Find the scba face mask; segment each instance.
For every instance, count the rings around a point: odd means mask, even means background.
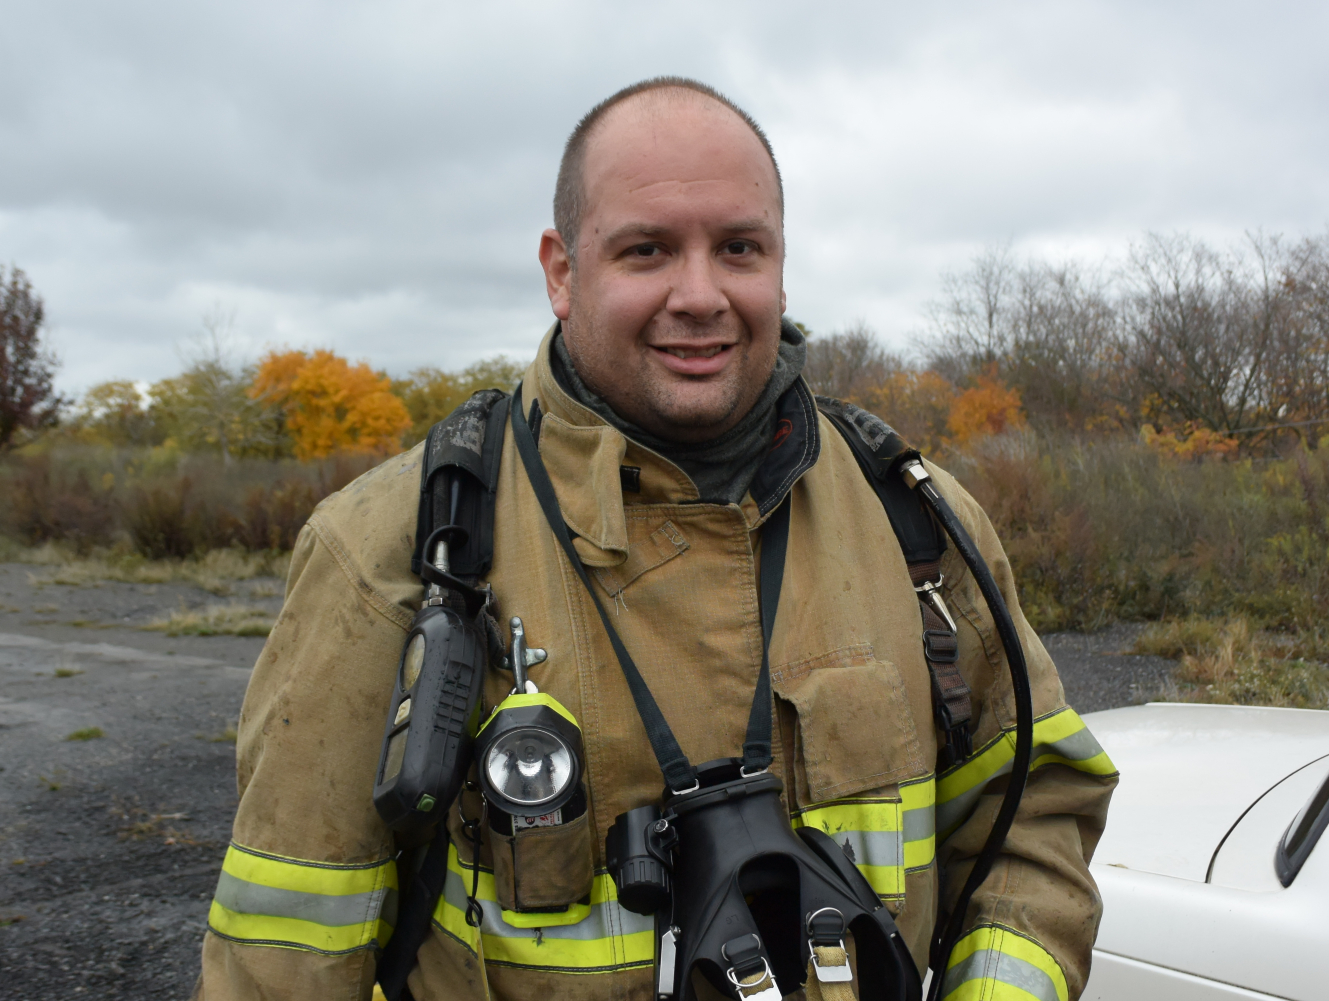
[[[768,772],[745,774],[741,759],[728,758],[699,765],[695,790],[665,794],[661,808],[643,807],[620,816],[607,836],[606,857],[623,906],[640,913],[656,913],[659,938],[656,972],[657,996],[692,1001],[694,970],[719,991],[749,1001],[775,1001],[796,990],[810,973],[823,985],[854,980],[845,946],[850,935],[857,946],[859,998],[916,1001],[922,993],[918,973],[893,919],[865,878],[826,834],[810,827],[793,832],[780,797],[782,781]]]

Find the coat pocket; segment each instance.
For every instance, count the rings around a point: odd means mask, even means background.
[[[776,693],[793,706],[797,717],[795,736],[795,770],[799,788],[794,791],[801,807],[837,799],[918,777],[928,772],[900,670],[890,662],[876,659],[870,646],[860,644],[803,661],[780,666],[771,672]]]
[[[508,835],[490,830],[496,896],[502,909],[510,911],[552,911],[569,907],[590,893],[593,880],[593,846],[588,814],[584,812],[575,819],[556,826],[527,828]]]

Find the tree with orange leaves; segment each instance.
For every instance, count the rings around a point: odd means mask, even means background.
[[[954,444],[961,447],[979,438],[1025,427],[1026,421],[1018,390],[1006,387],[990,372],[977,378],[976,385],[964,391],[953,402],[946,422]]]
[[[354,365],[329,350],[317,350],[310,354],[299,351],[270,352],[261,362],[250,390],[251,397],[282,407],[296,457],[302,460],[322,458],[338,452],[389,453],[399,450],[401,435],[412,426],[411,418],[400,398],[392,393],[390,380],[361,362]]]

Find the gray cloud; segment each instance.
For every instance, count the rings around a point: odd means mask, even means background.
[[[67,391],[111,377],[159,378],[179,368],[178,349],[215,301],[235,309],[239,342],[253,354],[269,344],[326,345],[399,373],[424,363],[453,368],[498,351],[528,355],[550,319],[534,250],[549,207],[560,144],[582,111],[619,86],[661,72],[697,75],[745,104],[770,132],[787,179],[790,313],[823,331],[862,317],[896,343],[916,329],[942,269],[960,267],[984,244],[1012,239],[1019,250],[1110,256],[1148,229],[1180,229],[1227,240],[1250,228],[1311,234],[1329,222],[1328,147],[1321,109],[1329,77],[1320,54],[1329,16],[1321,4],[951,4],[947,5],[683,3],[642,15],[605,3],[472,5],[413,2],[184,5],[16,2],[7,6],[0,60],[0,258],[23,266],[46,297]]]

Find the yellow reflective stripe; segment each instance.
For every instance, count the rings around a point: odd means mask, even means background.
[[[841,847],[880,896],[897,897],[904,893],[904,868],[902,804],[898,800],[863,799],[827,801],[799,811],[790,821],[794,827],[814,827],[824,832]]]
[[[935,785],[933,776],[929,775],[901,786],[899,799],[871,798],[835,800],[817,804],[796,812],[790,821],[795,828],[806,826],[820,829],[840,845],[880,896],[897,897],[905,895],[905,872],[930,866],[935,853],[934,818]]]
[[[1015,731],[1011,728],[999,734],[965,763],[940,776],[937,789],[936,826],[942,837],[946,837],[968,817],[977,803],[985,785],[993,778],[1009,773],[1015,749]],[[1116,774],[1116,767],[1077,714],[1067,706],[1035,721],[1030,771],[1049,764],[1062,764],[1091,775],[1106,776]]]
[[[906,872],[925,868],[931,865],[935,857],[935,815],[936,787],[935,776],[929,775],[922,779],[900,785],[903,811],[904,851],[904,865]]]
[[[486,963],[579,974],[599,973],[654,964],[654,934],[652,918],[627,911],[618,904],[614,883],[607,873],[595,875],[587,916],[574,923],[558,923],[565,915],[551,915],[551,923],[540,927],[517,927],[507,922],[496,898],[493,874],[481,867],[477,896],[484,914],[481,925]],[[466,898],[472,886],[473,869],[461,863],[455,847],[450,845],[445,888],[432,918],[437,926],[475,953],[477,930],[466,923]],[[522,914],[523,924],[534,920],[534,915]]]
[[[384,945],[390,936],[396,908],[396,868],[391,859],[347,865],[298,859],[264,853],[234,843],[228,848],[209,913],[209,928],[217,935],[246,944],[301,949],[334,955]]]
[[[942,1001],[1068,1001],[1068,990],[1063,972],[1053,957],[1033,939],[1003,925],[990,925],[974,929],[961,939],[952,951],[942,989]]]
[[[396,888],[396,870],[390,858],[369,863],[346,865],[304,860],[260,852],[233,842],[228,848],[222,870],[248,882],[289,890],[327,895],[342,895],[373,891],[385,885]]]
[[[243,944],[295,949],[330,954],[343,954],[367,948],[381,948],[391,935],[391,927],[382,921],[335,927],[294,918],[236,913],[213,901],[209,910],[208,927],[214,934]]]

